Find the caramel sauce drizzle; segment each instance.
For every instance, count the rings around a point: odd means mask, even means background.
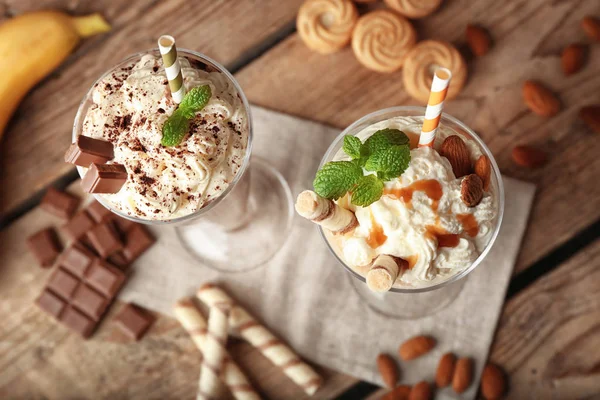
[[[370,215],[371,223],[371,228],[368,236],[366,240],[369,246],[374,249],[382,245],[387,240],[387,236],[385,234],[382,226],[376,222],[376,221],[371,211]]]
[[[432,206],[433,211],[437,211],[440,200],[443,194],[443,190],[441,184],[436,179],[432,179],[428,180],[419,180],[404,188],[390,189],[385,189],[384,194],[396,199],[400,199],[406,203],[408,207],[412,207],[412,199],[414,192],[419,191],[423,192],[433,201]]]
[[[476,237],[479,232],[479,227],[477,222],[473,214],[457,214],[456,216],[458,220],[462,225],[465,232],[471,237]]]

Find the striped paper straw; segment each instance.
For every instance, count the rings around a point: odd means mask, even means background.
[[[179,61],[178,62],[177,51],[174,38],[168,35],[164,35],[159,38],[158,43],[159,48],[163,61],[166,73],[173,99],[177,104],[181,103],[185,94],[185,88],[183,82],[183,78]]]
[[[439,68],[435,71],[427,106],[419,141],[418,147],[432,147],[435,139],[435,134],[438,127],[442,112],[444,103],[447,93],[452,74],[450,70],[446,68]]]

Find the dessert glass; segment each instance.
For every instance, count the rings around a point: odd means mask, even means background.
[[[273,257],[283,244],[291,227],[293,212],[291,192],[287,183],[281,174],[262,159],[255,157],[250,161],[253,133],[250,106],[240,86],[231,74],[222,66],[205,55],[190,50],[178,49],[178,56],[187,58],[193,63],[199,63],[225,75],[235,89],[243,104],[243,108],[248,117],[248,142],[243,162],[234,178],[219,196],[193,213],[169,220],[152,220],[126,214],[114,208],[102,195],[93,194],[97,201],[114,213],[123,218],[139,223],[157,226],[173,225],[180,241],[189,253],[204,265],[221,271],[232,272],[240,272],[257,268]],[[161,58],[158,48],[131,55],[104,73],[91,87],[81,102],[74,121],[72,136],[73,141],[82,133],[83,125],[88,109],[93,105],[92,96],[95,85],[116,70],[136,63],[145,55],[149,54]],[[85,168],[77,167],[80,177],[84,176]]]
[[[448,130],[450,134],[456,134],[468,141],[472,141],[481,152],[489,157],[492,167],[490,189],[494,196],[497,209],[497,216],[490,233],[489,241],[476,260],[468,267],[442,281],[420,287],[392,287],[389,292],[381,294],[374,292],[367,288],[365,277],[346,264],[338,248],[330,241],[331,233],[325,232],[320,225],[318,228],[329,249],[340,263],[350,274],[353,287],[371,308],[387,316],[399,318],[417,318],[434,313],[448,306],[459,294],[467,276],[485,259],[492,247],[499,233],[502,221],[504,208],[504,190],[501,176],[496,162],[491,152],[474,131],[457,119],[444,113],[440,121],[440,127]],[[364,129],[376,123],[396,117],[409,117],[417,119],[420,123],[407,126],[408,133],[411,138],[411,149],[416,143],[414,133],[420,131],[425,111],[425,107],[400,106],[381,110],[369,114],[358,120],[345,129],[332,143],[321,161],[320,168],[326,163],[334,160],[343,145],[343,138],[347,135],[356,135]],[[436,149],[438,142],[441,138],[436,138]]]

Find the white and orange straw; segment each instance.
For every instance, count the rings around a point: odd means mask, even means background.
[[[446,68],[438,68],[434,74],[430,93],[419,141],[418,147],[433,147],[435,136],[439,123],[443,109],[444,101],[446,97],[452,74],[450,70]]]

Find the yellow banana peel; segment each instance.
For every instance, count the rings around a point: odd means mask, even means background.
[[[81,39],[92,35],[102,33],[110,30],[110,25],[98,14],[92,14],[87,16],[73,17],[59,11],[42,11],[23,14],[8,20],[0,25],[0,140],[10,118],[27,92],[63,62],[77,45]]]

